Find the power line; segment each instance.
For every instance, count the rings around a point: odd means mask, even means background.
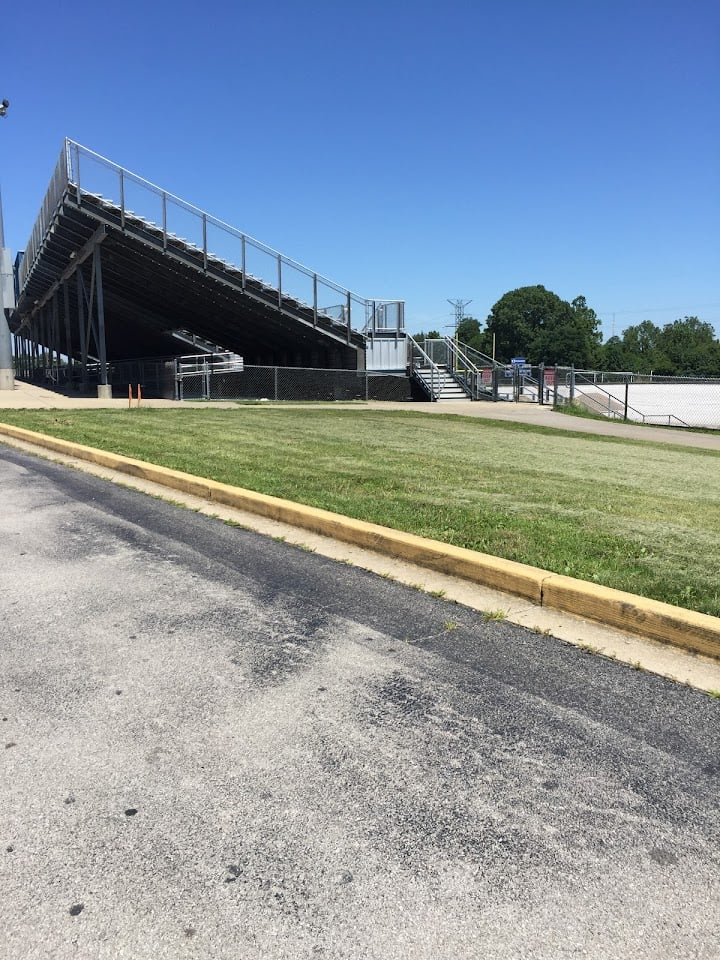
[[[704,304],[694,304],[677,307],[672,306],[660,307],[652,307],[640,309],[607,310],[598,308],[597,313],[607,315],[622,315],[651,313],[670,312],[680,312],[698,309],[715,309],[720,307],[720,303],[709,303]]]

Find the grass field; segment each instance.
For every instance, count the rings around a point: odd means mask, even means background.
[[[3,411],[0,420],[203,476],[323,508],[720,616],[720,452],[600,437],[513,423],[399,411],[242,406],[232,410]]]

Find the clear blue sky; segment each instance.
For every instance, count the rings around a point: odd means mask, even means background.
[[[720,6],[716,0],[410,0],[230,2],[41,0],[5,4],[0,35],[0,96],[11,100],[10,112],[0,123],[0,181],[4,201],[6,243],[15,251],[25,245],[65,135],[73,138],[365,296],[404,298],[409,330],[452,324],[450,297],[473,301],[466,311],[484,320],[496,299],[515,287],[541,283],[567,300],[582,294],[602,318],[604,337],[627,326],[648,319],[660,325],[690,313],[720,328]]]

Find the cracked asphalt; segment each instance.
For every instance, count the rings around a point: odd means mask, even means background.
[[[720,701],[693,690],[362,571],[0,445],[0,959],[37,958],[445,958],[714,958],[720,956]]]

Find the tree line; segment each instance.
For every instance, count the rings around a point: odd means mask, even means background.
[[[687,316],[660,327],[647,320],[626,329],[621,336],[612,336],[603,344],[598,316],[581,295],[568,302],[539,284],[510,291],[494,303],[484,327],[475,317],[465,317],[458,326],[457,335],[459,341],[488,356],[493,356],[502,362],[508,362],[514,357],[525,357],[530,364],[574,366],[578,368],[675,376],[720,377],[720,344],[711,325],[693,316]],[[416,339],[435,338],[440,334],[433,330],[416,334]]]

